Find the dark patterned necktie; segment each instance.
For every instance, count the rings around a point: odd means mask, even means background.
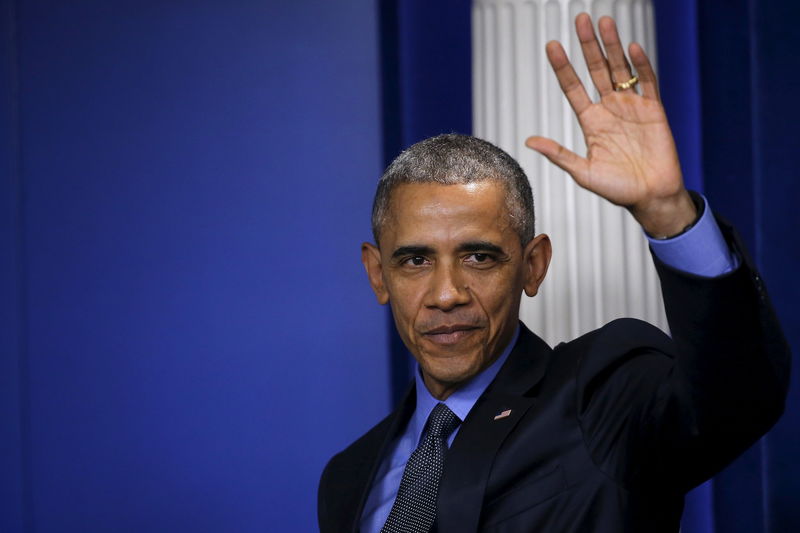
[[[436,515],[436,506],[439,482],[443,471],[445,455],[447,451],[447,439],[461,421],[445,404],[439,403],[435,407],[428,419],[423,440],[410,457],[406,465],[394,504],[380,533],[429,533]]]

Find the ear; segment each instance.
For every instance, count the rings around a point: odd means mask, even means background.
[[[384,305],[389,302],[389,295],[384,283],[382,272],[382,266],[380,252],[376,246],[368,242],[364,242],[361,247],[362,263],[364,264],[370,284],[378,300],[379,304]]]
[[[525,267],[525,277],[524,290],[527,296],[532,297],[536,295],[540,286],[544,279],[548,269],[552,253],[551,243],[549,237],[545,234],[540,234],[530,241],[525,247],[523,251],[523,260]]]

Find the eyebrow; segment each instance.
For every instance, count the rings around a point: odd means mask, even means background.
[[[497,255],[505,255],[505,251],[499,246],[493,243],[486,241],[469,241],[459,245],[456,251],[460,253],[467,252],[484,252],[493,253]],[[396,258],[408,256],[428,256],[435,253],[434,248],[424,245],[407,245],[397,248],[392,254],[392,258]]]
[[[431,247],[423,245],[408,245],[406,246],[402,246],[396,249],[392,254],[392,258],[397,258],[405,256],[416,256],[418,255],[423,256],[430,255],[434,253],[434,249]]]
[[[489,252],[498,255],[505,255],[505,251],[499,246],[493,243],[486,241],[469,241],[459,245],[457,249],[460,252]]]

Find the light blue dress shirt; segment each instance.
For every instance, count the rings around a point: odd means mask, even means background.
[[[716,277],[734,270],[739,266],[739,258],[730,250],[710,209],[706,200],[703,196],[703,211],[700,218],[690,230],[671,239],[655,239],[645,234],[655,255],[664,263],[678,270],[704,277]]]
[[[389,447],[386,458],[382,462],[377,473],[362,514],[361,533],[379,533],[388,516],[397,494],[406,463],[420,442],[425,425],[430,414],[439,401],[432,396],[425,385],[418,365],[415,365],[415,378],[416,408],[405,430]],[[478,399],[498,373],[516,343],[519,333],[519,325],[511,341],[499,358],[486,369],[450,395],[443,403],[463,422]],[[448,439],[448,447],[452,443],[459,430],[457,427]]]
[[[360,527],[361,533],[379,533],[388,516],[397,494],[405,466],[410,456],[419,444],[426,421],[438,401],[426,389],[418,365],[415,371],[416,395],[416,409],[403,432],[391,443],[375,477],[362,514]],[[691,274],[706,277],[716,277],[734,270],[738,267],[739,259],[729,248],[703,196],[704,208],[701,217],[690,230],[674,238],[661,240],[647,236],[654,254],[667,265]],[[444,402],[463,422],[479,398],[500,370],[516,342],[519,334],[519,326],[510,343],[494,363],[452,394]],[[457,428],[447,441],[450,446],[458,432]]]

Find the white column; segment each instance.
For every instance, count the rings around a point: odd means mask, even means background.
[[[655,30],[651,0],[473,0],[473,104],[474,134],[498,145],[518,160],[528,175],[533,189],[537,215],[537,232],[549,233],[553,243],[553,260],[546,280],[535,298],[522,298],[521,319],[534,331],[551,344],[571,339],[618,317],[637,317],[667,330],[657,278],[644,237],[639,227],[627,212],[576,186],[568,175],[523,145],[525,137],[535,134],[548,136],[584,156],[585,146],[579,126],[547,62],[544,51],[545,43],[553,39],[561,41],[590,94],[594,93],[574,30],[574,17],[582,11],[590,12],[595,22],[602,14],[615,17],[624,45],[633,40],[643,45],[651,60],[655,63]]]

